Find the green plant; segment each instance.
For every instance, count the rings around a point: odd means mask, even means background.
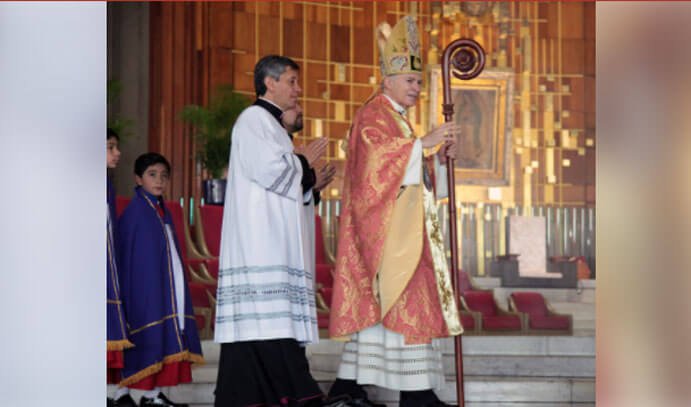
[[[108,108],[107,127],[115,131],[119,136],[121,141],[124,141],[131,134],[131,130],[134,125],[134,121],[130,119],[115,116],[112,112],[114,106],[119,99],[122,91],[122,84],[119,80],[113,79],[109,79],[107,82],[107,104]]]
[[[181,119],[192,126],[197,150],[197,157],[212,178],[220,178],[223,170],[228,163],[231,144],[231,130],[238,116],[251,103],[247,97],[234,91],[232,85],[218,85],[207,107],[191,104],[184,107],[181,113]]]

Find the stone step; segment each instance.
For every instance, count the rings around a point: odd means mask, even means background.
[[[595,403],[595,379],[545,378],[503,378],[484,376],[466,376],[464,382],[465,391],[464,395],[467,403],[479,403],[493,406],[497,403],[508,403],[509,407],[517,403],[524,403],[524,405],[541,406],[546,403],[553,405],[576,403]],[[163,390],[167,396],[177,402],[203,406],[212,404],[215,383],[190,383]],[[373,386],[367,386],[367,391],[370,399],[396,407],[398,399],[398,392]],[[455,382],[447,380],[445,388],[436,392],[441,399],[449,403],[454,402],[456,397]],[[323,391],[327,393],[331,382],[322,381],[320,376],[315,373],[315,379],[319,380]],[[136,401],[140,398],[141,392],[133,390],[132,394]],[[112,394],[112,386],[109,386],[109,393]]]
[[[465,375],[475,375],[513,377],[577,377],[590,378],[595,377],[595,358],[588,356],[571,356],[567,357],[559,356],[545,356],[541,357],[529,356],[476,356],[468,355],[463,357],[463,370]],[[333,374],[331,380],[335,380],[335,376],[341,359],[340,354],[328,355],[317,355],[310,358],[310,367],[313,371]],[[449,355],[443,361],[445,372],[451,373],[455,372],[455,362],[453,356]]]
[[[595,338],[591,336],[539,336],[535,335],[503,336],[466,336],[462,338],[463,355],[515,355],[538,356],[595,356]],[[344,343],[326,339],[307,347],[308,356],[314,354],[340,354]],[[442,353],[450,355],[454,354],[454,339],[445,337],[441,342]]]
[[[463,355],[488,355],[497,356],[501,355],[530,356],[595,356],[595,336],[541,336],[521,335],[519,336],[466,336],[462,337]],[[319,343],[307,346],[307,356],[323,354],[331,355],[336,354],[340,355],[344,343],[323,338]],[[220,356],[220,344],[205,339],[202,343],[202,349],[207,364],[217,364]],[[454,355],[454,340],[446,337],[442,342],[442,350],[444,354]]]
[[[532,356],[471,356],[464,356],[464,375],[469,376],[513,377],[517,378],[534,377],[595,378],[595,362],[594,357],[541,357],[537,358]],[[318,355],[310,358],[310,367],[314,375],[324,381],[334,381],[340,361],[340,355],[334,355]],[[193,368],[192,374],[194,383],[216,383],[218,365],[214,363]],[[455,364],[452,357],[444,357],[444,371],[450,376],[448,380],[453,380],[455,369]]]
[[[516,355],[539,356],[595,356],[595,337],[558,336],[467,336],[462,339],[464,355]],[[307,347],[307,355],[332,354],[341,354],[343,343],[326,339]],[[207,363],[217,363],[220,353],[220,345],[211,341],[202,341],[202,349]],[[444,354],[452,355],[454,350],[454,343],[452,339],[443,339],[442,344],[442,350]]]
[[[539,403],[595,403],[595,379],[534,378],[526,379],[486,377],[480,376],[466,376],[464,380],[464,394],[466,402],[521,402],[534,404]],[[387,403],[398,401],[398,392],[376,387],[372,387],[367,389],[369,397],[374,400],[380,400]],[[447,381],[445,388],[436,392],[439,398],[449,403],[455,402],[456,398],[455,382]]]
[[[594,405],[595,385],[595,337],[563,336],[470,336],[463,338],[465,388],[466,406],[487,407],[493,406],[516,407],[536,406],[540,407],[573,405],[584,406]],[[208,340],[201,343],[207,364],[192,369],[193,383],[163,390],[173,401],[186,402],[199,407],[212,405],[217,374],[220,345]],[[307,347],[307,353],[314,377],[326,393],[335,378],[343,343],[329,340],[323,340]],[[438,393],[441,398],[449,402],[455,399],[455,387],[453,354],[454,342],[449,338],[442,340],[447,386]],[[398,392],[372,387],[369,392],[372,399],[386,404],[391,407],[397,406]],[[142,393],[135,390],[131,392],[137,401]],[[114,386],[108,386],[109,395],[114,393]]]
[[[490,402],[466,402],[464,407],[595,407],[595,403],[547,403],[529,402],[525,403],[521,402],[508,402],[504,403]],[[211,404],[190,404],[190,407],[214,407],[214,405],[210,403]],[[398,403],[394,402],[386,403],[387,407],[398,407]]]
[[[464,407],[595,407],[595,403],[549,403],[527,402],[528,403],[518,402],[515,403],[511,402],[504,403],[490,402],[466,402]],[[214,404],[190,404],[190,407],[214,407]],[[398,407],[398,402],[389,402],[391,403],[386,403],[387,407]]]

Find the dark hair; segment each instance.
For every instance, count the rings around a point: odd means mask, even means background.
[[[291,59],[287,57],[278,55],[268,55],[261,58],[256,64],[254,70],[254,78],[255,92],[257,96],[262,96],[266,93],[267,89],[264,81],[266,77],[270,77],[276,80],[279,80],[281,74],[285,72],[288,66],[294,70],[299,70],[299,66]]]
[[[120,140],[118,133],[115,130],[111,128],[107,128],[107,140],[113,138],[117,139],[119,142]]]
[[[170,174],[170,165],[166,158],[160,154],[154,152],[150,152],[141,155],[135,160],[134,167],[134,172],[137,176],[142,177],[147,168],[153,165],[158,164],[163,164],[166,168],[166,169]]]

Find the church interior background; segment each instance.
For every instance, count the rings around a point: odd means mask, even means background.
[[[167,199],[181,202],[188,211],[189,228],[193,230],[197,206],[202,204],[202,180],[209,176],[197,161],[191,127],[179,118],[186,104],[206,105],[217,87],[228,84],[253,99],[252,71],[256,60],[268,53],[288,55],[299,64],[305,127],[295,140],[300,144],[321,137],[329,138],[328,160],[338,168],[336,180],[330,185],[319,208],[327,257],[334,257],[344,156],[341,146],[356,109],[376,90],[380,79],[374,35],[375,26],[386,20],[392,25],[406,13],[416,17],[422,35],[425,71],[424,89],[419,105],[409,111],[409,118],[419,134],[439,123],[441,102],[437,77],[439,57],[448,43],[460,37],[475,39],[488,54],[484,74],[462,86],[472,87],[473,81],[485,81],[496,93],[482,119],[491,118],[487,137],[482,143],[487,177],[470,168],[458,168],[456,189],[461,266],[478,289],[491,290],[500,307],[508,308],[512,291],[540,292],[557,312],[573,317],[568,337],[545,334],[479,332],[466,338],[467,392],[469,400],[486,405],[517,403],[548,405],[594,405],[595,249],[595,3],[589,2],[288,2],[108,3],[108,79],[119,83],[119,97],[108,104],[109,117],[129,121],[121,140],[122,160],[115,173],[116,188],[124,197],[131,194],[133,183],[130,173],[135,156],[145,151],[158,151],[170,159],[173,169]],[[578,284],[565,288],[535,285],[506,287],[496,272],[498,259],[511,252],[507,244],[511,216],[544,218],[545,263],[571,263],[579,266]],[[308,351],[315,375],[326,383],[335,373],[332,361],[338,347],[328,341]],[[213,373],[198,371],[194,383],[209,388]],[[209,404],[203,396],[183,396],[200,405]],[[393,396],[384,392],[373,396],[387,403]],[[447,201],[441,205],[440,213],[445,220]],[[213,344],[206,340],[204,349],[214,351]],[[452,399],[456,391],[445,393]]]

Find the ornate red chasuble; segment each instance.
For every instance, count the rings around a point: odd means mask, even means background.
[[[399,275],[383,280],[379,274],[389,230],[395,229],[391,221],[415,139],[411,124],[396,111],[386,97],[379,94],[357,112],[349,135],[348,152],[342,197],[343,209],[341,216],[333,296],[329,331],[331,337],[342,338],[379,323],[389,330],[402,334],[408,344],[429,343],[431,339],[461,333],[460,325],[452,318],[448,319],[454,327],[449,330],[441,305],[448,309],[456,305],[446,286],[439,288],[426,230],[431,227],[422,208],[422,185],[407,187],[412,191],[417,190],[420,208],[407,222],[424,226],[416,250],[412,255],[411,273]],[[385,315],[382,315],[382,299],[387,285],[401,285],[401,291],[395,292],[395,297],[386,304]]]

